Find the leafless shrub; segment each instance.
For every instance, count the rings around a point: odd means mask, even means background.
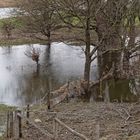
[[[41,52],[40,48],[36,48],[32,46],[28,47],[30,48],[27,48],[26,52],[25,50],[25,55],[32,59],[32,60],[36,62],[37,66],[39,62],[39,59]]]

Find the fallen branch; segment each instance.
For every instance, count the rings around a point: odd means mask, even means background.
[[[57,118],[55,118],[55,121],[65,128],[73,134],[85,140],[89,140],[87,137],[82,134],[79,133],[74,130],[61,121]]]
[[[119,114],[122,119],[126,120],[126,119],[119,110],[115,109],[112,109],[115,111]]]
[[[123,109],[128,116],[127,117],[125,120],[125,123],[132,117],[129,112],[125,109],[123,107]]]
[[[130,122],[130,124],[139,123],[140,123],[140,119],[135,121]]]

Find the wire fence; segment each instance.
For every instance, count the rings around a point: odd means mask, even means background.
[[[61,140],[61,137],[58,132],[60,131],[60,128],[62,128],[66,131],[70,133],[74,136],[78,137],[79,139],[86,140],[91,140],[84,135],[76,131],[67,125],[59,119],[57,117],[57,113],[55,112],[43,112],[46,113],[46,117],[50,115],[52,115],[52,121],[53,119],[52,128],[53,130],[51,131],[47,130],[42,127],[38,125],[31,119],[30,114],[33,112],[31,111],[30,110],[30,106],[28,105],[26,109],[26,112],[20,111],[22,110],[11,111],[7,113],[7,131],[6,136],[7,138],[16,139],[21,139],[25,138],[23,130],[24,124],[32,126],[33,128],[37,130],[40,135],[43,135],[46,139],[51,140],[58,140],[60,138]],[[42,124],[41,124],[42,126],[44,125]]]

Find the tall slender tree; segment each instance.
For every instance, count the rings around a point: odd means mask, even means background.
[[[65,24],[71,27],[71,29],[77,29],[79,30],[82,37],[80,38],[78,38],[74,36],[76,40],[81,40],[85,43],[85,47],[86,46],[84,51],[85,53],[85,63],[84,74],[84,78],[89,84],[90,78],[90,70],[91,62],[95,60],[95,59],[94,55],[99,45],[98,43],[96,44],[95,42],[93,43],[91,37],[94,31],[94,34],[96,29],[96,24],[95,15],[102,6],[102,4],[100,0],[81,0],[83,1],[75,0],[55,0],[55,4],[56,6],[57,12],[60,18],[64,23]],[[94,48],[91,47],[92,43],[93,45],[94,43]],[[68,20],[69,19],[71,20]]]

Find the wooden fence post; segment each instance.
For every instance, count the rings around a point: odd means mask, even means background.
[[[98,123],[96,126],[96,140],[99,140],[100,138],[100,125]]]
[[[29,119],[30,115],[30,111],[29,113],[30,110],[30,107],[28,103],[27,108],[26,116],[28,120]],[[28,123],[30,122],[26,121],[26,124],[30,124]]]
[[[48,77],[48,88],[47,101],[47,106],[49,111],[51,109],[50,100],[50,96],[52,88],[52,83],[50,82],[52,82],[50,77]]]
[[[14,128],[15,126],[14,131],[14,135],[16,140],[19,138],[18,133],[18,118],[17,113],[18,115],[18,110],[16,110],[15,113],[15,121]]]
[[[7,113],[7,138],[9,138],[9,110]]]
[[[54,139],[55,140],[58,138],[58,134],[57,125],[58,125],[55,119],[54,119],[53,123],[53,127]]]
[[[18,137],[21,138],[22,138],[22,119],[20,115],[21,115],[21,111],[20,110],[16,111],[18,112],[17,116],[18,122]],[[19,115],[18,116],[18,114],[19,114]]]
[[[9,130],[10,128],[9,133],[9,137],[12,138],[13,136],[13,128],[14,130],[13,123],[13,112],[11,111],[9,115],[10,121],[10,126]]]

